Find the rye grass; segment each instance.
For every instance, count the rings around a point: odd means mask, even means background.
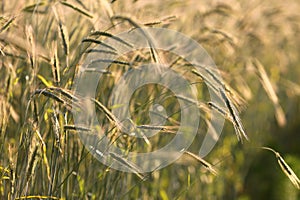
[[[299,2],[292,0],[286,2],[276,1],[269,5],[259,1],[202,2],[188,1],[105,1],[45,1],[39,2],[5,1],[0,2],[1,9],[0,20],[0,125],[1,129],[0,142],[0,199],[7,199],[145,199],[213,199],[264,198],[269,195],[256,197],[261,192],[260,184],[246,185],[253,172],[249,173],[251,162],[259,156],[248,151],[247,145],[252,144],[259,146],[272,142],[290,149],[298,160],[299,149],[293,145],[298,132],[295,128],[299,119],[299,48],[294,45],[299,43]],[[119,55],[115,47],[106,42],[106,38],[129,48],[134,45],[116,36],[117,33],[145,27],[163,27],[177,30],[200,42],[213,58],[221,71],[217,72],[207,66],[202,66],[203,71],[199,73],[182,59],[156,49],[155,40],[146,31],[142,32],[147,39],[150,50],[141,50],[123,55],[118,60],[99,59],[97,64],[112,62],[108,70],[88,69],[91,73],[103,73],[95,99],[90,99],[100,111],[98,119],[105,134],[111,137],[111,144],[122,148],[124,152],[137,151],[143,152],[159,149],[172,139],[180,123],[179,104],[172,94],[156,86],[150,85],[136,92],[130,103],[130,108],[136,127],[141,134],[145,129],[161,131],[153,137],[137,139],[121,132],[122,123],[112,114],[112,110],[119,105],[110,105],[111,90],[119,79],[129,68],[138,66],[143,63],[153,62],[166,64],[192,82],[199,92],[196,101],[182,97],[178,98],[196,104],[201,111],[201,119],[198,132],[192,145],[182,154],[190,159],[177,162],[161,170],[146,175],[136,166],[120,155],[110,152],[101,152],[132,170],[133,174],[120,172],[98,162],[82,144],[78,136],[79,132],[94,138],[89,127],[75,125],[71,111],[72,105],[82,109],[82,99],[71,91],[75,75],[80,69],[85,56],[91,53],[95,54],[115,56]],[[210,122],[210,110],[217,111],[233,125],[234,129],[226,123],[220,141],[208,157],[204,159],[193,153],[198,151],[207,128],[216,126]],[[297,189],[299,185],[296,168],[292,170],[277,151],[267,148],[274,153],[282,170]],[[259,175],[256,182],[271,186],[263,194],[274,191],[280,180],[271,181]],[[166,124],[162,126],[149,126],[149,113],[154,114],[166,120]],[[219,105],[209,100],[207,86],[222,100],[225,105]],[[167,116],[151,111],[150,106],[154,103],[162,104],[166,110]],[[276,167],[264,161],[260,165],[260,170],[268,170]],[[286,186],[279,190],[287,197],[291,196],[290,191],[283,190]],[[289,127],[289,133],[280,134],[285,126]],[[248,138],[252,140],[242,144],[237,142]],[[238,140],[229,132],[236,132]],[[101,45],[104,49],[98,50],[96,45]],[[219,136],[216,132],[213,136],[216,140]],[[278,129],[277,124],[283,128]]]

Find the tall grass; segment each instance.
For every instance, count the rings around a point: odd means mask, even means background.
[[[296,0],[269,2],[232,0],[221,3],[217,1],[156,1],[106,0],[94,1],[90,0],[54,1],[5,1],[0,2],[0,84],[0,121],[1,132],[0,139],[0,199],[7,199],[167,199],[250,199],[256,196],[263,198],[269,197],[274,199],[279,191],[295,199],[299,198],[299,193],[286,178],[274,162],[265,163],[259,146],[266,144],[287,153],[292,157],[291,167],[295,169],[293,183],[299,187],[299,181],[295,177],[299,170],[293,163],[299,163],[299,148],[296,141],[299,134],[299,74],[299,37],[300,25],[298,12],[300,5]],[[172,92],[157,85],[150,85],[134,93],[130,106],[134,119],[139,125],[139,129],[161,129],[160,133],[154,137],[139,140],[122,134],[119,122],[111,112],[110,97],[113,88],[121,76],[132,67],[152,61],[162,63],[161,56],[177,72],[185,75],[200,91],[197,104],[202,114],[199,130],[194,142],[178,161],[163,169],[147,174],[141,173],[134,165],[123,158],[111,153],[112,157],[132,169],[134,173],[120,172],[102,164],[81,143],[78,131],[88,135],[90,130],[85,127],[75,126],[71,110],[73,105],[80,107],[81,99],[71,91],[75,77],[88,54],[111,55],[117,54],[114,47],[108,46],[102,41],[106,38],[111,38],[130,48],[130,43],[115,36],[119,32],[145,26],[170,28],[184,33],[203,45],[216,63],[224,80],[218,80],[212,69],[206,69],[208,78],[192,70],[184,60],[176,58],[166,52],[156,50],[149,41],[150,52],[143,50],[124,55],[112,63],[108,71],[100,71],[103,75],[93,102],[97,105],[98,120],[114,145],[130,151],[147,151],[159,149],[172,139],[180,123],[179,105]],[[212,108],[228,119],[218,144],[205,160],[196,156],[209,123],[209,113]],[[168,118],[164,127],[148,127],[149,119],[142,117],[149,114],[152,103],[160,102],[172,116]],[[207,87],[213,89],[224,101],[224,107],[208,101]],[[273,151],[277,157],[280,167],[284,169],[287,164]],[[106,45],[108,50],[99,52],[94,46]],[[111,62],[104,57],[96,62]],[[147,145],[140,149],[140,143]],[[278,185],[284,185],[278,191]],[[92,74],[98,69],[91,69]],[[237,141],[247,139],[242,143]],[[259,173],[252,169],[258,169]]]

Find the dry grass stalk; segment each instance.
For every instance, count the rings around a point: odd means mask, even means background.
[[[137,175],[140,179],[144,180],[146,177],[141,173],[142,171],[142,169],[141,169],[133,163],[127,160],[127,159],[120,156],[115,153],[111,152],[109,152],[109,154],[113,159],[117,161],[130,170]]]
[[[97,31],[95,31],[91,33],[91,36],[105,36],[113,39],[125,45],[130,48],[134,47],[132,46],[134,45],[130,44],[122,39],[107,32]]]
[[[66,56],[69,55],[69,46],[70,46],[69,42],[69,38],[68,33],[66,27],[62,22],[60,19],[58,23],[59,29],[59,30],[62,41],[64,52]]]
[[[110,46],[99,40],[94,39],[90,38],[85,38],[87,39],[83,39],[82,42],[82,43],[86,43],[85,42],[98,44],[111,50],[116,52],[117,51],[114,47]]]
[[[45,2],[37,2],[39,3],[35,3],[31,5],[29,5],[23,8],[22,11],[29,12],[29,13],[38,12],[37,9],[40,5],[41,6],[45,5]]]
[[[14,200],[30,199],[48,199],[59,200],[60,198],[52,196],[48,196],[36,195],[27,195],[29,196],[24,196],[18,197]]]
[[[106,59],[96,59],[98,60],[93,60],[89,63],[91,64],[100,63],[109,63],[113,64],[124,65],[131,66],[131,63],[130,63],[123,61],[114,60]]]
[[[30,146],[34,149],[33,151],[28,157],[28,161],[29,161],[27,166],[26,169],[26,185],[28,185],[31,179],[34,174],[34,171],[36,167],[38,154],[38,146],[35,144],[34,144]],[[32,147],[33,146],[35,147]]]
[[[93,98],[90,100],[93,101],[97,106],[100,110],[102,110],[110,121],[115,124],[118,130],[121,130],[122,126],[122,125],[119,121],[113,114],[113,113],[110,112],[102,103],[97,100]]]
[[[67,97],[68,99],[73,101],[78,102],[79,100],[76,96],[71,93],[71,91],[69,91],[66,89],[65,89],[58,87],[51,87],[48,89],[56,91]]]
[[[181,95],[176,95],[177,98],[182,100],[186,101],[195,105],[200,109],[207,113],[209,113],[209,107],[204,103],[197,100],[192,99],[185,97]]]
[[[229,42],[232,46],[235,46],[235,37],[234,39],[232,35],[231,37],[231,34],[224,31],[225,30],[214,29],[210,29],[210,31],[211,33],[221,35],[223,38],[224,36],[225,41]]]
[[[170,16],[168,16],[161,19],[160,20],[146,23],[144,23],[144,26],[152,26],[162,24],[168,24],[173,21],[177,19],[178,18],[174,15]]]
[[[69,91],[67,89],[63,89],[58,87],[50,87],[48,88],[35,90],[31,97],[31,98],[36,95],[40,95],[41,94],[54,100],[58,102],[63,104],[67,109],[71,109],[71,107],[74,106],[76,106],[80,108],[82,107],[80,104],[79,99]],[[61,96],[62,95],[64,96]],[[72,103],[72,106],[71,105]]]
[[[296,174],[294,172],[290,167],[284,160],[280,154],[278,152],[271,148],[267,147],[260,147],[263,149],[268,150],[274,153],[277,159],[279,165],[281,169],[289,179],[292,183],[297,189],[300,189],[300,181]]]
[[[8,27],[9,29],[9,27],[16,18],[16,16],[14,16],[10,18],[0,29],[0,33],[7,29]]]
[[[46,167],[47,177],[49,181],[50,183],[51,181],[51,172],[49,163],[47,157],[47,151],[46,142],[45,144],[44,140],[38,130],[35,131],[35,132],[37,136],[40,141],[41,145],[42,157],[44,163]]]
[[[203,75],[197,70],[194,70],[194,68],[191,72],[202,79],[205,83],[206,84],[216,92],[218,91],[218,89],[216,85],[214,84],[207,78]]]
[[[84,69],[84,72],[96,72],[104,74],[112,74],[110,71],[106,70],[99,69],[95,68],[88,68]]]
[[[286,118],[283,110],[280,104],[279,105],[279,100],[274,89],[270,80],[262,64],[256,59],[254,59],[253,63],[256,67],[260,78],[261,83],[267,94],[270,99],[273,103],[275,110],[275,115],[278,123],[281,127],[286,125]]]
[[[36,51],[34,39],[33,34],[33,30],[31,26],[26,26],[26,33],[28,46],[32,48],[30,49],[32,50],[28,51],[27,52],[31,65],[32,69],[35,69],[35,63],[36,63],[35,59],[36,53],[35,53]],[[35,73],[35,70],[34,71]]]
[[[63,72],[65,74],[69,69],[69,59],[68,54],[69,56],[70,50],[69,35],[67,29],[62,20],[59,12],[57,12],[56,7],[53,6],[52,9],[53,12],[55,17],[58,24],[58,32],[61,39],[61,41],[65,56],[66,56],[66,66]]]
[[[16,190],[15,190],[16,174],[14,169],[12,165],[13,165],[13,163],[10,159],[10,168],[9,166],[10,170],[10,193],[8,198],[13,199],[13,197],[15,194]]]
[[[93,18],[93,15],[87,11],[72,4],[65,1],[60,1],[61,4],[74,10],[80,13],[81,14],[82,14],[90,18]]]
[[[52,126],[54,133],[55,139],[57,140],[55,140],[57,145],[61,152],[60,146],[61,136],[60,126],[57,114],[54,112],[53,114],[52,112],[51,118]]]
[[[165,62],[160,58],[159,54],[156,49],[156,46],[153,40],[151,35],[143,28],[139,25],[140,24],[134,21],[134,20],[130,18],[125,16],[117,15],[118,16],[114,16],[110,19],[115,20],[119,20],[126,21],[130,24],[135,28],[138,28],[140,32],[144,35],[145,39],[147,39],[148,44],[150,49],[151,56],[154,62],[160,64],[164,64]]]
[[[176,132],[177,129],[178,131],[179,126],[163,126],[147,125],[139,125],[135,127],[139,129],[153,130],[157,130],[168,133],[172,133],[175,134]]]
[[[64,130],[73,130],[84,131],[88,131],[86,132],[92,131],[90,130],[92,129],[81,126],[73,125],[64,125]]]
[[[55,83],[58,84],[60,83],[60,67],[59,60],[57,54],[57,47],[55,44],[54,50],[54,54],[52,58],[52,70],[53,78]]]
[[[114,55],[118,55],[116,52],[107,50],[97,49],[88,49],[84,52],[87,53],[102,53]]]
[[[228,112],[223,109],[225,108],[222,108],[218,105],[213,102],[208,102],[207,104],[210,108],[215,110],[224,116],[225,118],[230,119],[231,119],[232,122],[232,118]]]
[[[35,90],[35,91],[32,96],[33,98],[33,96],[43,94],[43,95],[51,98],[57,101],[57,102],[65,104],[66,103],[63,99],[52,92],[47,90],[48,89],[39,89]]]
[[[237,135],[238,140],[242,142],[243,136],[246,140],[250,140],[245,132],[245,131],[240,118],[238,114],[238,112],[234,105],[232,104],[230,100],[227,96],[225,91],[222,89],[219,90],[222,98],[225,103],[225,104],[229,111],[229,113],[232,119],[235,131]]]
[[[153,114],[165,119],[166,120],[172,124],[176,125],[177,126],[181,125],[179,124],[181,123],[176,120],[168,116],[165,116],[159,113],[153,111],[149,111],[149,113]]]
[[[245,100],[230,87],[230,86],[223,82],[222,78],[220,77],[219,72],[217,69],[213,69],[212,67],[208,66],[200,65],[196,65],[205,70],[210,77],[209,79],[196,70],[192,70],[192,73],[202,78],[205,82],[209,86],[216,92],[218,92],[218,89],[216,88],[224,88],[225,91],[229,93],[232,98],[233,101],[236,105],[241,106],[245,104]],[[218,84],[213,83],[210,78],[211,78]]]
[[[210,172],[214,175],[217,175],[218,174],[216,170],[214,169],[212,165],[200,157],[193,153],[189,151],[185,151],[184,153],[189,156],[190,156],[195,159],[199,162]]]

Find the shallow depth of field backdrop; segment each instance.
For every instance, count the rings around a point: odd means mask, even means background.
[[[296,0],[263,1],[255,0],[208,1],[186,0],[118,0],[112,1],[106,0],[30,1],[2,0],[0,4],[0,182],[0,199],[37,199],[41,198],[58,199],[230,199],[300,199],[299,191],[281,168],[273,152],[259,148],[266,145],[279,152],[286,162],[299,177],[300,173],[300,38],[300,3]],[[206,49],[218,67],[226,85],[231,88],[234,102],[240,111],[240,118],[251,141],[238,142],[232,123],[227,119],[220,139],[214,149],[205,159],[219,173],[213,174],[201,162],[188,155],[167,167],[149,174],[143,180],[139,174],[120,172],[110,168],[97,161],[83,146],[74,127],[70,105],[70,98],[73,79],[89,49],[104,38],[133,28],[131,20],[140,26],[161,27],[173,29],[194,39]],[[115,63],[110,74],[104,77],[101,94],[98,100],[110,110],[108,105],[110,89],[114,84],[114,78],[128,69],[128,65],[120,67]],[[137,115],[145,115],[150,110],[145,101],[151,94],[150,88],[145,88],[144,92],[137,93],[132,101]],[[201,125],[197,136],[189,151],[197,154],[207,125]],[[143,60],[150,60],[149,55],[139,52],[125,58],[127,62],[134,62],[133,58]],[[135,141],[125,137],[120,139],[118,145],[135,148]],[[110,123],[103,112],[99,111],[99,119],[105,124]],[[154,149],[164,145],[151,140]],[[201,81],[201,77],[193,76],[196,82]],[[198,87],[206,90],[203,84]]]

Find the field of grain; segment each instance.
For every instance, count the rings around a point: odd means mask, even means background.
[[[260,199],[285,199],[296,200],[300,198],[300,152],[300,36],[300,3],[296,0],[277,1],[241,0],[218,1],[176,0],[154,1],[142,0],[60,0],[3,0],[0,4],[0,169],[0,199],[209,199],[241,200]],[[74,91],[75,81],[88,55],[106,55],[97,62],[110,63],[109,70],[89,69],[91,73],[102,73],[94,99],[89,99],[94,103],[100,128],[110,140],[110,145],[121,148],[125,154],[131,151],[145,152],[158,150],[170,142],[180,125],[181,115],[178,100],[171,91],[159,85],[148,85],[135,91],[130,100],[131,123],[139,124],[140,129],[160,130],[156,136],[147,138],[144,134],[139,139],[123,133],[120,123],[112,111],[120,105],[111,105],[113,89],[125,73],[145,63],[160,62],[160,58],[176,72],[185,76],[198,91],[197,102],[188,103],[198,106],[201,116],[196,136],[190,146],[176,162],[153,172],[142,172],[124,157],[108,152],[111,157],[134,173],[123,172],[99,162],[93,154],[94,145],[88,150],[83,144],[82,135],[94,141],[90,130],[75,123],[74,108],[80,109],[84,103]],[[205,74],[198,73],[186,60],[164,51],[158,50],[149,42],[149,48],[118,55],[114,46],[104,42],[109,39],[129,48],[133,45],[117,37],[120,32],[130,32],[148,27],[170,29],[181,33],[197,42],[205,49],[217,66],[217,71],[204,67]],[[198,154],[206,130],[210,125],[211,111],[218,113],[225,121],[221,136],[212,151],[203,159]],[[152,105],[159,102],[170,116],[163,127],[148,126]],[[209,101],[208,89],[213,90],[225,105],[221,106]],[[120,57],[112,62],[107,56],[116,54]],[[98,50],[96,46],[104,46],[106,50]],[[191,101],[182,97],[180,101]]]

